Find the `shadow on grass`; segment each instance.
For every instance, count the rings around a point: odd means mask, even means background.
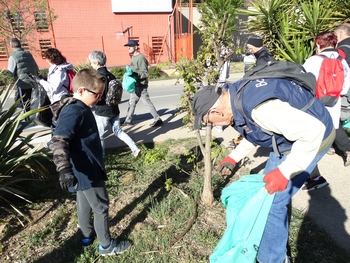
[[[129,214],[141,203],[143,203],[143,208],[132,219],[129,224],[120,234],[121,238],[126,238],[130,233],[133,229],[137,223],[143,222],[146,218],[151,208],[154,203],[158,203],[168,196],[169,192],[165,188],[165,183],[168,178],[172,178],[172,184],[176,186],[189,182],[189,175],[194,167],[187,163],[188,156],[182,155],[181,154],[178,167],[182,168],[179,170],[175,165],[172,165],[164,171],[157,177],[153,181],[149,183],[146,189],[130,203],[125,206],[115,214],[111,221],[114,225],[121,221],[125,216]],[[154,143],[148,143],[144,146],[149,149],[154,148]],[[192,152],[195,152],[199,149],[195,148],[191,149]],[[186,173],[181,171],[181,169],[188,172]],[[200,161],[202,157],[199,157]]]
[[[327,263],[350,263],[350,253],[341,248],[349,249],[350,237],[345,228],[344,223],[348,219],[345,211],[336,199],[332,196],[330,187],[326,186],[321,189],[308,192],[311,198],[309,202],[309,209],[303,218],[298,232],[296,248],[295,249],[297,254],[294,263],[310,262]]]

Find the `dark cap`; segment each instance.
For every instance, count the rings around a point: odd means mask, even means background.
[[[127,41],[129,42],[123,46],[139,46],[138,41],[131,39]]]
[[[200,128],[202,121],[203,117],[207,114],[209,110],[216,102],[221,94],[222,89],[221,91],[220,87],[216,92],[215,86],[204,86],[199,90],[195,93],[192,104],[194,114],[195,118],[194,123],[194,129],[196,130]]]
[[[256,47],[261,47],[263,46],[263,42],[261,37],[257,36],[252,36],[248,39],[247,44],[249,44]]]

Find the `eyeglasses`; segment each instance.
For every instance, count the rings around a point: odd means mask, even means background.
[[[94,94],[95,99],[99,99],[100,98],[102,94],[101,93],[97,93],[91,90],[84,88],[84,90],[88,91],[90,93]]]

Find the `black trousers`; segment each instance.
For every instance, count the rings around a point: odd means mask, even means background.
[[[336,147],[341,151],[344,153],[348,151],[350,151],[350,142],[348,136],[346,132],[341,125],[341,122],[338,129],[336,129],[336,135],[335,140],[333,144]]]

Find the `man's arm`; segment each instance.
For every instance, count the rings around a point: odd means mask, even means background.
[[[294,141],[292,148],[285,161],[278,166],[279,170],[287,179],[291,179],[291,178],[307,168],[316,155],[322,142],[326,128],[324,124],[314,117],[298,109],[291,107],[288,103],[275,99],[262,104],[255,108],[252,112],[252,118],[260,127],[278,134],[282,134],[287,139],[293,142]]]
[[[57,172],[60,172],[65,169],[72,169],[72,166],[70,162],[69,141],[69,139],[64,137],[56,135],[52,137],[51,141],[50,148],[53,152],[53,161],[56,167]]]

